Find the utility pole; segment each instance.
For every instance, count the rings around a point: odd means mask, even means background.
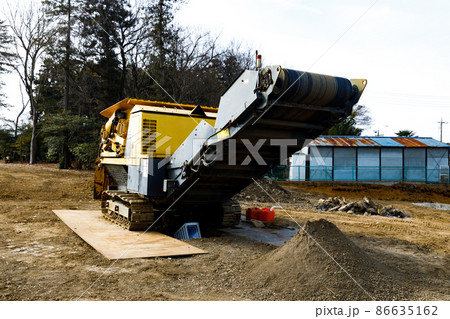
[[[443,124],[447,124],[449,122],[443,122],[443,121],[442,117],[440,122],[437,123],[440,124],[440,142],[442,142],[442,138]]]

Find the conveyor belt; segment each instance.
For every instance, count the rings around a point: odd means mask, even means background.
[[[295,152],[302,148],[304,142],[315,138],[351,113],[352,107],[358,100],[366,83],[360,88],[348,79],[287,69],[273,68],[261,74],[262,82],[273,84],[256,93],[254,98],[245,93],[245,84],[252,75],[243,74],[233,83],[238,87],[229,89],[232,94],[221,97],[230,104],[220,106],[216,123],[226,123],[221,129],[230,133],[227,138],[221,139],[216,136],[210,137],[205,144],[209,145],[200,156],[213,152],[222,143],[223,158],[207,165],[190,163],[183,168],[183,172],[186,176],[167,199],[172,200],[189,188],[183,196],[183,201],[209,201],[214,202],[229,199],[252,182],[252,178],[259,178],[275,166],[280,164],[280,146],[270,144],[271,139],[283,140],[287,139],[296,140],[298,144],[289,146],[285,155],[289,157]],[[258,152],[265,165],[258,165],[254,159],[247,165],[240,165],[250,154],[243,140],[249,140],[253,146],[259,141],[265,140]],[[230,153],[230,138],[236,150],[236,166],[228,161]],[[263,75],[277,72],[278,76],[273,80]],[[238,98],[234,101],[232,95],[242,93],[242,102]],[[225,120],[219,116],[229,116]],[[188,188],[195,182],[195,187]],[[228,109],[221,113],[224,107]],[[244,103],[244,108],[239,104]],[[234,114],[233,107],[237,110]]]

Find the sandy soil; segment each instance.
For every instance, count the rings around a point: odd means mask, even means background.
[[[62,171],[47,165],[0,164],[0,296],[0,300],[263,300],[340,300],[347,289],[359,290],[344,274],[335,275],[340,270],[332,268],[326,258],[299,234],[297,243],[293,241],[277,249],[273,246],[216,231],[206,238],[188,241],[210,254],[178,258],[160,258],[108,261],[69,229],[52,213],[52,209],[98,209],[100,203],[92,199],[93,171]],[[288,200],[282,196],[281,204],[286,211],[278,210],[275,225],[293,225],[325,219],[333,223],[340,231],[328,225],[329,233],[318,233],[325,247],[336,238],[341,238],[341,250],[330,249],[355,275],[376,299],[450,300],[450,256],[449,252],[450,212],[410,205],[414,201],[436,201],[450,204],[449,185],[426,185],[416,186],[402,185],[384,186],[380,185],[280,183],[295,200]],[[340,212],[317,212],[312,207],[318,199],[327,196],[341,196],[358,199],[367,196],[384,205],[392,204],[407,211],[411,218],[399,219],[377,216],[352,215]],[[257,202],[251,197],[241,196],[241,206],[274,206],[273,201]],[[288,270],[279,268],[275,262],[279,259],[292,264],[290,277],[280,276]],[[306,284],[316,287],[311,294],[300,284],[305,276],[316,279]],[[355,293],[350,299],[368,299],[368,295]],[[330,289],[330,275],[340,279]],[[306,259],[297,252],[307,249],[310,253]],[[367,284],[361,275],[369,271]],[[371,260],[376,260],[377,266],[368,266]],[[295,266],[297,258],[305,267]],[[383,288],[375,292],[378,281]],[[270,269],[265,277],[264,269]],[[293,293],[292,289],[303,290]]]

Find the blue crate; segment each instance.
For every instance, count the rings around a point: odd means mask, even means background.
[[[175,238],[180,240],[181,239],[186,239],[201,238],[199,223],[195,222],[190,222],[192,223],[185,223],[174,235]]]

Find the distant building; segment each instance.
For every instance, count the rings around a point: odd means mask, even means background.
[[[317,138],[309,145],[308,149],[293,155],[289,171],[289,180],[331,181],[403,181],[437,183],[449,183],[449,145],[440,142],[432,138],[410,137],[371,137],[349,136],[322,136]]]

